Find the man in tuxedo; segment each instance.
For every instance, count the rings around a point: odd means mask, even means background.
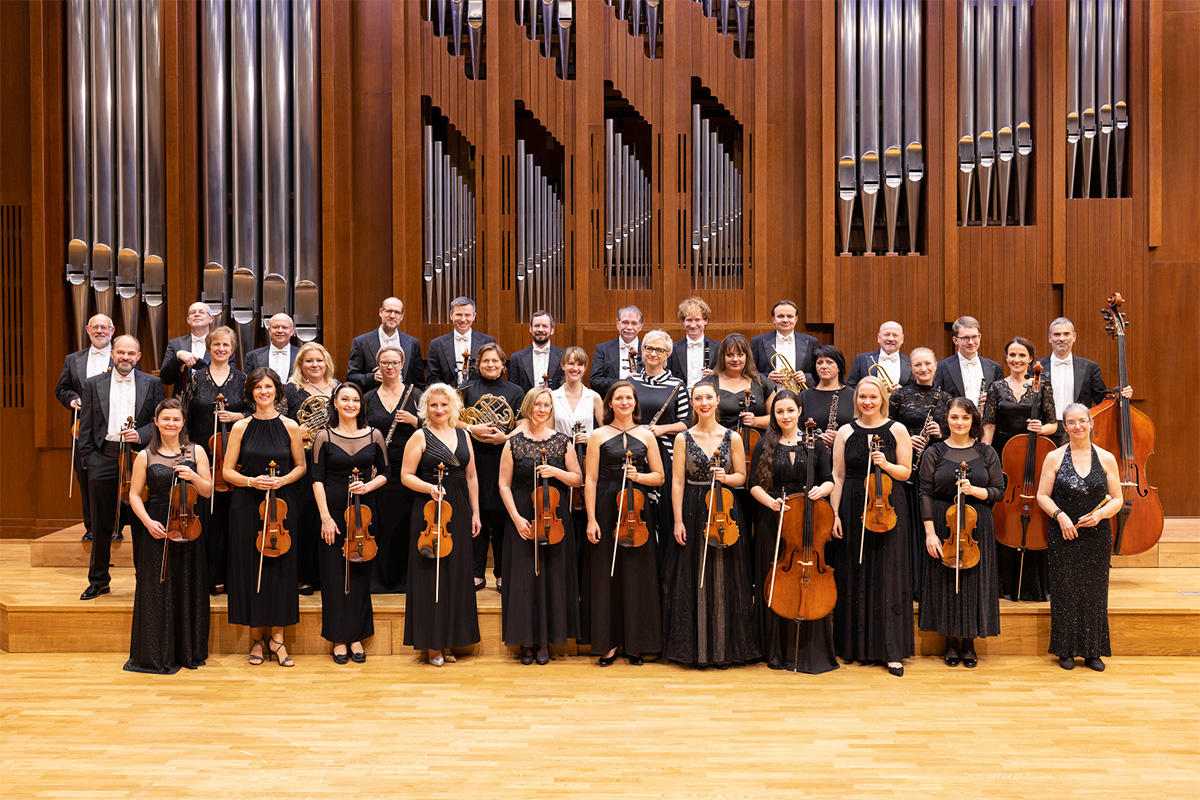
[[[78,413],[82,407],[82,396],[86,380],[107,371],[111,365],[111,339],[114,329],[113,320],[102,314],[97,314],[90,319],[86,328],[90,341],[90,346],[67,356],[64,362],[60,379],[55,389],[55,395],[63,406]],[[83,541],[89,541],[93,539],[92,522],[86,464],[82,457],[82,450],[77,441],[74,451],[74,467],[82,501],[82,513],[85,530]]]
[[[938,363],[933,386],[950,393],[952,397],[966,397],[975,402],[982,410],[987,388],[992,383],[1004,378],[1000,364],[979,355],[981,340],[981,328],[978,320],[970,316],[961,316],[952,324],[953,340],[957,349],[956,353]]]
[[[468,370],[464,366],[464,352],[474,358],[483,345],[494,341],[492,336],[473,331],[473,324],[476,318],[476,309],[474,301],[466,297],[457,297],[451,303],[451,319],[455,331],[435,338],[430,343],[428,364],[428,385],[439,382],[458,388],[478,374],[477,365]]]
[[[1066,431],[1062,422],[1064,409],[1074,401],[1090,407],[1097,405],[1107,396],[1108,391],[1097,362],[1073,355],[1072,349],[1077,337],[1073,323],[1065,317],[1059,317],[1052,322],[1049,329],[1049,342],[1054,353],[1040,360],[1043,367],[1043,377],[1048,377],[1053,389],[1057,417],[1059,421],[1058,430],[1053,438],[1060,445],[1066,442]],[[1121,388],[1122,396],[1132,398],[1132,387],[1126,386]]]
[[[113,368],[88,379],[84,384],[79,446],[87,466],[91,515],[95,529],[92,545],[88,586],[79,599],[90,600],[109,591],[111,541],[120,530],[121,505],[118,498],[118,459],[122,440],[131,447],[130,457],[150,441],[155,409],[165,397],[161,380],[134,368],[142,356],[138,339],[123,334],[115,339],[112,346]],[[134,418],[134,428],[122,430],[128,418]]]
[[[279,313],[270,318],[268,325],[270,344],[247,353],[243,361],[244,371],[247,375],[259,367],[268,367],[274,370],[282,382],[286,382],[290,379],[299,350],[298,346],[291,343],[294,332],[294,324],[292,318],[284,313]]]
[[[684,380],[686,388],[690,390],[700,380],[711,373],[716,361],[717,354],[720,343],[705,336],[705,330],[711,318],[711,308],[701,297],[690,297],[680,303],[677,310],[677,316],[684,326],[685,337],[674,343],[666,367],[673,375]]]
[[[159,369],[159,377],[164,386],[176,386],[178,390],[182,390],[191,370],[198,362],[208,364],[210,360],[206,345],[206,338],[211,328],[213,319],[206,302],[196,302],[189,306],[186,318],[191,332],[170,340]]]
[[[404,383],[414,385],[419,389],[425,389],[425,365],[420,342],[414,337],[399,330],[405,311],[403,302],[396,297],[389,297],[382,302],[379,313],[381,324],[377,329],[355,337],[352,342],[347,369],[347,380],[357,383],[366,391],[377,388],[381,381],[376,362],[377,352],[385,344],[400,348],[404,355],[404,365],[401,378]]]
[[[817,338],[795,331],[798,320],[798,305],[787,299],[776,302],[772,310],[772,320],[776,328],[774,332],[755,336],[751,341],[752,355],[759,373],[766,376],[777,385],[782,385],[784,375],[770,364],[772,356],[778,353],[785,356],[795,371],[804,373],[809,386],[816,386],[813,377],[815,370],[815,350],[819,343]]]
[[[872,360],[883,368],[894,385],[898,387],[911,384],[915,381],[911,371],[910,357],[900,352],[904,339],[904,332],[901,325],[894,321],[887,321],[881,325],[877,334],[877,341],[880,346],[879,351],[857,354],[854,359],[847,380],[847,385],[854,386],[863,378],[867,376],[872,365]]]
[[[561,386],[564,380],[564,375],[561,363],[564,351],[550,342],[554,332],[554,320],[550,313],[544,310],[537,310],[531,318],[530,330],[532,345],[513,354],[508,365],[509,381],[521,387],[526,393],[535,386],[545,385],[552,390]],[[543,381],[545,375],[547,380]]]
[[[631,371],[629,354],[631,349],[636,355],[634,360],[640,364],[641,344],[638,338],[644,322],[643,314],[637,307],[632,305],[621,308],[618,313],[617,322],[618,338],[604,342],[597,346],[594,352],[589,382],[591,388],[603,397],[611,385],[617,381],[626,378],[633,372],[637,372],[639,367],[636,363]]]

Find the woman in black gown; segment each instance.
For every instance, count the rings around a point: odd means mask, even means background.
[[[502,378],[507,356],[498,344],[488,343],[478,349],[478,377],[461,389],[464,404],[470,409],[486,397],[491,397],[487,404],[506,408],[501,414],[509,417],[508,425],[460,422],[459,427],[469,432],[476,442],[473,446],[474,463],[479,480],[479,498],[481,530],[472,542],[474,587],[477,591],[485,587],[489,544],[492,550],[493,571],[498,592],[502,590],[504,567],[504,534],[509,518],[499,492],[499,470],[503,447],[517,422],[525,393],[518,385]]]
[[[124,670],[160,674],[173,674],[181,667],[193,669],[206,663],[210,618],[206,561],[199,542],[166,542],[166,529],[173,479],[190,482],[202,499],[210,496],[212,488],[207,457],[203,448],[190,444],[184,429],[183,407],[179,399],[169,398],[159,403],[155,413],[155,427],[148,447],[135,456],[130,482],[130,506],[135,516],[132,528],[136,579],[129,659],[124,666]],[[143,488],[148,488],[148,498],[144,503],[141,497]]]
[[[945,420],[949,433],[948,439],[929,445],[922,456],[920,479],[920,513],[925,533],[922,552],[926,561],[918,616],[919,628],[947,637],[943,659],[948,666],[962,665],[973,669],[978,662],[973,639],[999,635],[1000,626],[995,528],[990,507],[1003,496],[1003,475],[998,456],[989,446],[979,441],[982,427],[978,410],[968,398],[956,398],[950,402]],[[947,509],[954,507],[960,488],[967,503],[977,514],[974,536],[980,553],[979,564],[957,572],[942,561],[944,540],[953,534],[946,520]],[[956,473],[964,461],[969,466],[969,477],[960,481]]]
[[[1047,437],[1053,437],[1057,428],[1054,393],[1047,373],[1043,373],[1039,409],[1033,409],[1034,398],[1027,374],[1036,357],[1032,343],[1021,337],[1014,337],[1006,346],[1006,361],[1009,371],[1005,379],[993,383],[988,387],[983,411],[983,442],[992,446],[1002,461],[1005,446],[1014,437],[1031,432]],[[1023,566],[1019,550],[998,543],[998,560],[1002,595],[1009,600],[1046,601],[1049,594],[1046,550],[1026,550]],[[1019,585],[1021,597],[1016,597]],[[1012,482],[1013,475],[1006,478]]]
[[[425,529],[424,502],[413,502],[404,637],[404,644],[426,652],[430,664],[438,667],[457,660],[451,649],[467,647],[480,641],[476,599],[472,581],[472,538],[480,533],[479,490],[470,436],[455,426],[463,407],[457,392],[446,384],[436,383],[426,389],[417,412],[424,425],[410,439],[405,450],[401,475],[405,485],[417,495],[428,495],[432,501],[443,500],[451,515],[445,525],[453,547],[438,560],[435,553],[424,554],[418,549],[419,535]],[[440,490],[438,486],[440,465],[445,466]]]
[[[536,386],[527,393],[520,409],[526,423],[523,429],[513,434],[504,447],[500,467],[499,492],[511,519],[504,540],[504,560],[507,566],[502,592],[502,637],[507,646],[520,648],[521,663],[545,665],[550,659],[549,644],[562,645],[579,636],[578,583],[569,487],[578,489],[584,482],[571,437],[555,431],[554,400],[550,389]],[[552,508],[563,526],[563,541],[552,545],[541,539],[535,544],[533,491],[543,475],[559,493],[559,503]]]
[[[854,421],[854,388],[846,385],[846,370],[844,354],[837,347],[830,345],[820,345],[814,351],[817,386],[806,390],[800,394],[799,401],[806,419],[811,418],[823,429],[821,437],[826,448],[831,449],[838,430],[844,425]]]
[[[666,550],[663,628],[663,656],[667,660],[700,668],[714,665],[721,669],[755,660],[761,657],[754,637],[752,589],[748,577],[752,538],[741,534],[736,541],[723,547],[712,546],[704,535],[710,512],[705,496],[714,488],[743,486],[746,480],[746,465],[741,439],[716,423],[717,397],[713,384],[701,380],[691,391],[695,425],[675,438],[672,496],[674,527],[673,544]],[[741,530],[746,528],[735,502],[724,509]],[[705,578],[700,586],[701,570]]]
[[[913,474],[904,483],[909,509],[919,509],[919,466],[924,449],[934,440],[944,438],[943,425],[951,395],[933,385],[937,369],[936,355],[928,348],[920,347],[911,351],[911,371],[915,382],[896,389],[889,398],[889,416],[904,425],[910,436],[914,453]],[[918,513],[910,514],[913,589],[914,597],[919,600],[927,559],[925,553],[925,529]]]
[[[623,483],[626,489],[645,495],[645,487],[662,485],[663,473],[657,443],[647,430],[636,423],[639,413],[637,394],[628,380],[612,383],[605,397],[603,426],[590,433],[586,461],[585,497],[588,516],[586,562],[591,651],[600,653],[599,666],[611,666],[621,646],[630,664],[641,665],[645,654],[662,652],[661,605],[655,542],[656,513],[653,504],[646,500],[640,517],[649,530],[648,544],[638,547],[617,547],[618,499]],[[631,454],[632,462],[625,467],[626,452]]]
[[[298,623],[299,607],[296,591],[297,552],[294,538],[287,552],[277,557],[260,557],[256,541],[262,525],[258,511],[269,489],[289,506],[281,523],[294,537],[297,523],[294,483],[305,474],[306,467],[300,426],[277,411],[275,402],[284,389],[275,371],[263,366],[252,371],[246,381],[246,405],[255,408],[252,415],[233,424],[224,465],[224,478],[235,486],[230,508],[230,543],[228,620],[232,624],[249,626],[252,643],[249,659],[251,665],[262,664],[264,644],[282,666],[294,666],[283,642],[284,627]],[[275,463],[275,477],[269,475],[269,463]]]
[[[1063,417],[1069,443],[1053,451],[1044,462],[1037,495],[1038,505],[1050,518],[1048,538],[1049,570],[1054,589],[1050,602],[1051,624],[1049,652],[1058,656],[1062,669],[1074,669],[1076,657],[1083,657],[1088,668],[1102,672],[1105,667],[1102,657],[1111,655],[1107,609],[1112,547],[1112,528],[1109,519],[1121,510],[1123,501],[1119,467],[1113,454],[1091,444],[1092,419],[1086,406],[1074,402],[1065,409]]]
[[[245,416],[245,374],[231,365],[236,349],[236,334],[230,327],[222,326],[209,332],[206,341],[211,364],[198,363],[183,391],[182,401],[186,414],[188,437],[192,442],[212,448],[210,440],[219,425],[227,443],[230,426]],[[204,528],[203,545],[206,554],[211,594],[224,592],[228,566],[228,531],[231,491],[214,491],[211,502],[200,503],[199,509]],[[225,410],[216,412],[218,397],[222,397]]]
[[[376,364],[382,379],[380,385],[367,393],[363,400],[367,423],[383,434],[390,469],[386,483],[372,494],[378,512],[373,525],[378,552],[372,564],[371,591],[375,593],[404,593],[406,589],[411,511],[415,494],[401,482],[399,466],[402,462],[404,448],[420,423],[415,414],[421,397],[421,390],[401,380],[404,367],[404,354],[400,348],[385,344],[376,354]]]
[[[774,563],[779,517],[783,504],[781,496],[806,492],[815,501],[824,502],[834,489],[829,451],[817,442],[811,454],[814,459],[814,486],[808,488],[807,481],[810,455],[801,426],[801,408],[796,393],[781,389],[774,398],[771,410],[771,422],[766,433],[756,446],[751,465],[751,494],[757,502],[756,543],[756,573],[759,589],[755,597],[762,655],[770,668],[815,674],[821,674],[838,668],[833,639],[833,613],[820,620],[794,621],[780,617],[766,604],[767,590]],[[793,506],[802,500],[797,498],[792,501]]]
[[[342,383],[335,392],[333,404],[337,417],[336,424],[318,433],[312,449],[313,469],[312,477],[315,500],[320,516],[322,542],[318,548],[322,586],[322,637],[333,644],[332,656],[335,663],[343,664],[352,659],[358,664],[366,661],[362,640],[373,636],[373,613],[370,589],[371,565],[369,561],[347,563],[344,552],[347,527],[345,513],[351,502],[349,495],[360,496],[360,507],[370,510],[376,520],[372,493],[387,482],[388,464],[383,434],[367,425],[362,405],[362,389],[356,383]]]
[[[842,428],[835,439],[833,458],[835,487],[830,499],[836,513],[834,537],[844,538],[843,558],[835,566],[838,600],[834,613],[834,636],[838,655],[845,660],[863,663],[883,662],[892,675],[903,675],[902,660],[914,653],[914,636],[908,508],[902,482],[910,477],[912,456],[911,441],[904,426],[887,418],[888,401],[879,379],[867,376],[857,385],[855,395],[856,421]],[[896,515],[896,525],[887,532],[864,531],[865,480],[874,463],[893,481],[889,499]],[[879,436],[881,448],[870,454],[868,437]]]
[[[312,441],[317,431],[301,420],[301,412],[305,402],[313,398],[328,400],[338,384],[334,376],[332,357],[322,345],[316,342],[308,342],[300,346],[290,380],[286,385],[286,409],[281,409],[291,418],[299,423],[305,445],[306,471],[293,489],[293,499],[299,506],[291,510],[297,522],[293,535],[293,546],[298,549],[297,560],[298,589],[300,594],[311,595],[320,587],[320,574],[318,557],[320,538],[320,525],[313,492],[311,475]],[[322,403],[330,414],[327,403]]]

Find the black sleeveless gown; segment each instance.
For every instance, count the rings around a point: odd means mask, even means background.
[[[192,542],[170,542],[167,549],[165,582],[159,583],[165,540],[154,539],[136,516],[131,514],[136,580],[129,657],[123,669],[127,671],[161,674],[174,674],[182,667],[193,669],[203,665],[207,659],[210,618],[207,563],[203,544],[204,534]],[[149,496],[145,505],[150,517],[166,525],[172,479],[176,460],[146,451],[148,460],[146,478]],[[190,451],[182,463],[194,469],[196,465],[194,451]]]

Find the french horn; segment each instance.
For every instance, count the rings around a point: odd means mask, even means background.
[[[312,395],[305,399],[297,413],[296,419],[299,424],[308,426],[308,431],[304,439],[304,447],[305,451],[311,451],[312,445],[317,433],[329,427],[330,422],[329,407],[330,402],[328,398],[322,395]]]
[[[475,404],[464,408],[460,415],[460,421],[473,425],[483,424],[496,428],[506,433],[510,430],[514,419],[514,414],[507,401],[502,397],[490,394],[484,394],[477,400]]]

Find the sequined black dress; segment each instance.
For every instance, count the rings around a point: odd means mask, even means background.
[[[579,636],[580,627],[574,529],[570,509],[570,493],[560,481],[551,478],[549,484],[559,491],[558,517],[564,526],[563,540],[555,545],[539,544],[537,550],[538,574],[535,574],[534,541],[521,538],[510,518],[503,545],[506,567],[502,592],[502,637],[506,645],[532,648],[550,644],[561,645]],[[541,463],[541,450],[546,448],[547,464],[560,469],[566,469],[565,455],[568,447],[572,446],[570,437],[556,432],[547,440],[536,441],[519,432],[508,440],[513,463],[511,490],[519,515],[532,522],[534,518],[532,495],[535,487],[534,468]]]
[[[386,447],[388,463],[392,466],[387,483],[373,493],[378,514],[375,519],[375,535],[378,551],[375,559],[370,562],[372,571],[371,588],[372,593],[402,593],[406,592],[411,515],[415,494],[401,482],[400,473],[404,448],[417,428],[398,422]],[[367,423],[386,437],[393,424],[395,409],[387,410],[377,390],[371,390],[363,399]],[[422,392],[415,388],[404,403],[403,410],[415,414]]]
[[[204,664],[207,658],[210,621],[207,566],[202,548],[204,535],[192,542],[170,542],[167,553],[165,582],[159,583],[165,540],[154,539],[136,516],[131,514],[136,580],[130,644],[130,656],[123,668],[127,671],[173,675],[181,667],[193,669]],[[150,495],[145,505],[150,517],[166,525],[171,485],[177,459],[147,451],[146,484]],[[196,465],[194,450],[190,448],[182,463],[194,469]]]
[[[752,539],[742,535],[731,545],[725,548],[706,547],[704,534],[708,516],[706,497],[711,485],[712,459],[695,442],[690,433],[684,433],[687,458],[682,510],[687,542],[681,547],[672,534],[663,571],[666,582],[663,604],[664,659],[697,667],[748,663],[760,657],[752,623],[753,601],[748,564]],[[727,430],[718,449],[722,465],[728,467],[731,463],[732,433]],[[736,503],[728,511],[742,531],[746,528]],[[698,586],[702,560],[704,564],[704,588]]]
[[[1064,657],[1092,658],[1111,655],[1107,610],[1112,544],[1111,522],[1108,518],[1092,528],[1077,528],[1079,536],[1070,542],[1063,538],[1060,525],[1053,519],[1049,523],[1048,542],[1049,567],[1053,590],[1050,601],[1051,621],[1049,653]],[[1051,496],[1057,506],[1074,522],[1094,510],[1107,495],[1107,479],[1094,445],[1091,449],[1091,468],[1086,476],[1078,475],[1068,446],[1056,476]]]

